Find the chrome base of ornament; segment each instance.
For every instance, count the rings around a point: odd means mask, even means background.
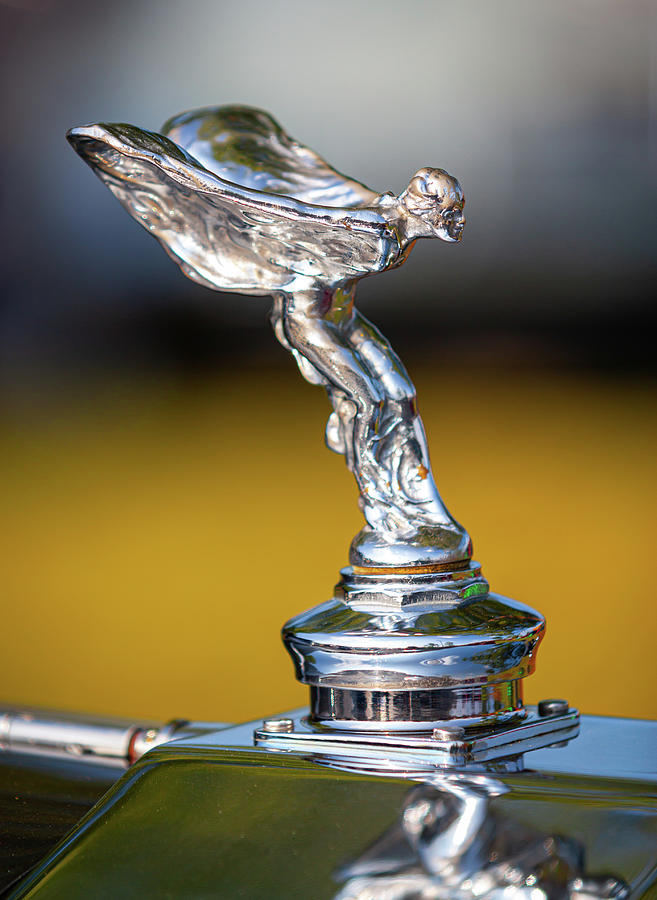
[[[353,539],[349,553],[349,560],[354,569],[384,570],[411,568],[416,572],[421,569],[437,567],[441,569],[468,561],[472,554],[472,542],[466,531],[457,522],[451,521],[442,525],[417,525],[413,528],[400,531],[380,531],[366,525]]]
[[[330,731],[318,726],[302,711],[286,713],[284,718],[270,719],[254,730],[254,744],[264,749],[316,754],[316,758],[346,758],[354,765],[359,758],[368,759],[370,767],[375,759],[390,766],[407,764],[455,768],[515,760],[515,769],[522,770],[522,755],[527,752],[553,746],[560,746],[579,735],[579,711],[566,705],[566,710],[560,714],[541,715],[537,707],[527,707],[525,721],[503,727],[469,728],[450,726],[426,730],[421,733],[401,733],[350,731]]]
[[[519,679],[515,681],[474,687],[462,687],[453,689],[397,691],[346,690],[335,688],[310,686],[310,722],[332,730],[382,731],[424,731],[455,724],[461,728],[481,726],[491,722],[497,726],[515,724],[527,716],[522,700],[522,683]]]
[[[311,687],[311,720],[331,730],[359,730],[414,731],[454,722],[465,727],[513,724],[524,718],[521,680],[534,670],[536,653],[545,625],[542,615],[526,606],[490,592],[477,563],[466,561],[437,572],[414,574],[361,574],[350,568],[344,569],[333,599],[290,620],[283,628],[283,639],[295,663],[298,679]]]
[[[341,571],[342,580],[336,585],[334,597],[358,612],[379,613],[452,607],[456,604],[489,594],[489,584],[482,575],[480,563],[466,559],[435,566],[404,569],[360,569],[351,566]]]

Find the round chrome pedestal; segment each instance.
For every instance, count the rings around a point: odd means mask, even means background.
[[[477,564],[469,562],[452,570],[438,573],[366,575],[345,568],[333,599],[290,620],[283,628],[283,639],[295,663],[298,679],[311,687],[311,721],[318,726],[333,729],[372,731],[423,731],[449,723],[467,727],[513,723],[524,717],[521,679],[534,670],[536,651],[544,632],[544,619],[537,611],[489,591]]]
[[[522,701],[522,687],[520,679],[509,683],[450,689],[407,691],[383,691],[355,690],[310,686],[310,721],[325,728],[360,731],[423,731],[457,723],[463,729],[492,722],[496,725],[516,723],[527,716]]]

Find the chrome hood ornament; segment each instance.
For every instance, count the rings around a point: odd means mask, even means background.
[[[353,306],[357,280],[403,264],[417,238],[438,237],[446,241],[460,241],[464,224],[462,191],[457,181],[441,169],[421,168],[399,196],[377,193],[335,171],[317,154],[290,138],[266,112],[233,106],[187,113],[169,120],[160,135],[127,125],[94,125],[70,130],[69,141],[137,221],[149,230],[191,279],[218,290],[274,297],[272,321],[277,339],[294,354],[304,379],[325,387],[333,407],[326,431],[327,446],[343,455],[359,486],[362,507],[368,526],[352,545],[351,562],[361,566],[430,563],[447,553],[459,559],[468,553],[469,538],[447,511],[435,486],[422,422],[417,411],[415,389],[401,361],[381,333]]]
[[[269,114],[239,105],[187,112],[166,122],[161,135],[121,123],[72,128],[67,139],[137,221],[149,230],[190,278],[213,289],[273,297],[272,321],[277,339],[294,355],[304,379],[325,387],[333,408],[326,429],[326,444],[344,457],[357,482],[366,525],[351,543],[349,562],[332,600],[288,622],[283,635],[301,680],[311,686],[311,722],[334,729],[422,731],[457,721],[459,729],[515,723],[525,717],[520,679],[531,672],[545,622],[537,612],[488,591],[467,532],[449,514],[436,488],[414,387],[402,363],[382,334],[353,305],[359,279],[403,264],[418,237],[460,241],[464,226],[464,198],[458,181],[442,169],[421,167],[401,194],[378,193],[336,171],[317,154],[289,137]]]

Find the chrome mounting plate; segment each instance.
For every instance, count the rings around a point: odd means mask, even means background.
[[[579,711],[573,707],[561,715],[540,716],[537,707],[528,706],[526,719],[517,725],[498,729],[469,731],[449,725],[422,733],[405,734],[385,732],[374,733],[340,732],[319,729],[310,722],[303,709],[279,718],[266,720],[254,732],[254,742],[256,746],[267,749],[317,753],[352,757],[375,755],[391,758],[410,757],[442,767],[459,767],[475,764],[487,763],[519,756],[526,752],[565,743],[579,734]]]

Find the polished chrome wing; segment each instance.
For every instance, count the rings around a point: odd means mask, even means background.
[[[290,137],[274,118],[265,111],[240,105],[230,105],[189,111],[175,116],[166,122],[161,132],[188,152],[207,169],[225,180],[264,192],[293,197],[306,203],[335,207],[371,206],[377,200],[377,193],[355,180],[342,175],[314,151]]]
[[[396,235],[377,208],[343,207],[312,204],[296,197],[262,192],[249,183],[264,184],[266,179],[258,177],[257,159],[244,152],[238,164],[233,143],[224,142],[223,147],[234,162],[214,167],[237,178],[236,166],[242,166],[247,185],[234,183],[205,167],[184,148],[165,136],[124,124],[98,124],[71,129],[67,139],[137,221],[149,230],[191,279],[216,289],[263,295],[278,291],[307,290],[355,279],[386,268],[398,258],[400,249]],[[333,197],[337,196],[338,175],[317,157],[315,179],[305,193],[319,194],[322,183],[331,195],[329,181],[333,177]],[[303,169],[294,170],[290,163],[286,169],[287,177],[301,179]],[[300,149],[292,151],[310,165],[311,157]],[[346,196],[353,200],[355,196],[349,181],[345,180]],[[211,141],[203,147],[206,159],[213,145]],[[253,149],[261,145],[254,139]]]

